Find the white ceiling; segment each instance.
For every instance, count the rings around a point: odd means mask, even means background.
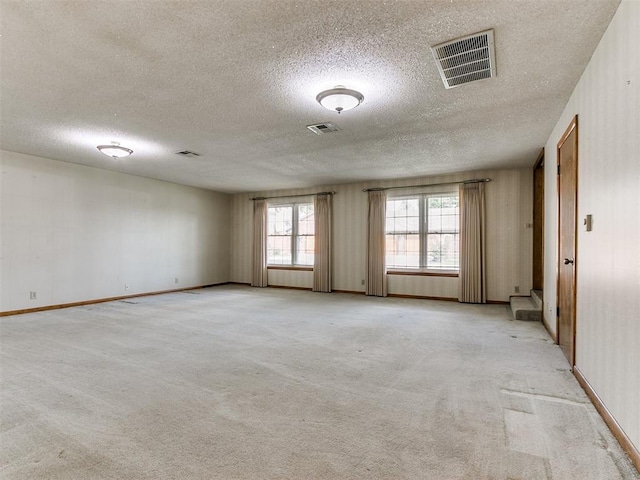
[[[110,1],[1,0],[1,100],[0,148],[226,192],[257,191],[475,170],[480,168],[532,166],[620,1],[618,0],[559,0],[277,1],[255,0],[197,1],[132,0]],[[445,91],[429,46],[490,28],[495,29],[497,77]],[[340,115],[322,108],[315,100],[317,92],[338,84],[359,90],[366,96],[363,105]],[[95,145],[117,141],[135,151],[130,158],[114,160],[99,153]],[[337,125],[342,131],[318,137],[304,126],[328,121]],[[183,158],[173,153],[187,148],[203,155],[198,158]]]

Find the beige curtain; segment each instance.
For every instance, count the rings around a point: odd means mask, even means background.
[[[459,301],[467,303],[486,303],[486,211],[485,204],[484,183],[473,183],[460,185],[460,267],[459,278],[460,284]]]
[[[369,191],[368,227],[367,258],[367,268],[366,295],[387,297],[387,278],[386,274],[385,241],[386,207],[386,191]]]
[[[268,285],[267,280],[267,201],[263,199],[261,200],[254,200],[253,227],[253,244],[252,267],[252,278],[251,285],[255,287],[265,287]]]
[[[314,205],[315,235],[314,266],[314,270],[313,291],[320,292],[331,292],[331,279],[332,275],[331,266],[331,242],[332,196],[328,194],[315,195]]]

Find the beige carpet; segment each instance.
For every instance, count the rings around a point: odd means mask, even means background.
[[[594,479],[638,479],[637,474],[578,385],[561,354],[539,323],[511,321],[507,306],[472,306],[453,303],[227,286],[5,318],[1,319],[1,430],[0,477],[8,479]]]

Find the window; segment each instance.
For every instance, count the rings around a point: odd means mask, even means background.
[[[314,207],[312,203],[305,204],[295,204],[281,205],[268,207],[267,226],[268,230],[267,243],[267,264],[272,265],[314,265]]]
[[[386,259],[387,267],[409,269],[444,270],[459,270],[459,200],[457,194],[423,194],[404,197],[392,197],[387,200],[386,221]]]

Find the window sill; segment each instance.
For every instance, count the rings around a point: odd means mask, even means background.
[[[407,270],[394,269],[386,271],[388,275],[394,275],[417,276],[425,276],[446,277],[450,277],[455,278],[459,277],[459,273],[456,271],[438,271],[430,270],[432,271],[422,270]]]
[[[268,265],[267,268],[269,270],[280,270],[301,271],[313,271],[313,267],[311,266],[307,266],[285,265]]]

